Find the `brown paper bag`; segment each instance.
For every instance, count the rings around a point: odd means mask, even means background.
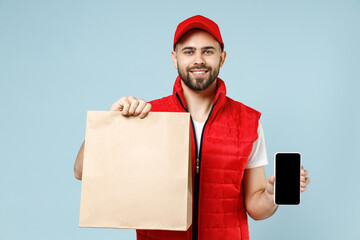
[[[192,218],[192,194],[190,136],[190,113],[176,113],[150,112],[146,118],[142,119],[134,116],[124,117],[117,111],[88,111],[87,120],[82,184],[81,195],[79,227],[86,227],[153,229],[174,230],[187,230],[191,224]]]

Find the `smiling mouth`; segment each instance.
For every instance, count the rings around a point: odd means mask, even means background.
[[[190,71],[195,77],[200,77],[206,75],[206,73],[209,71],[207,70],[198,69]]]

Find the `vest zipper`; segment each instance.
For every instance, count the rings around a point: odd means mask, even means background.
[[[196,173],[199,173],[200,169],[200,160],[198,159],[196,159]]]
[[[200,141],[200,147],[199,152],[198,154],[197,148],[198,148],[196,139],[196,135],[193,120],[190,114],[191,125],[192,123],[193,134],[195,146],[195,160],[196,158],[195,167],[195,174],[193,195],[193,224],[192,222],[193,229],[192,240],[197,240],[198,238],[198,227],[199,195],[200,171],[201,160],[202,150],[202,144],[204,131],[207,123],[210,117],[214,107],[218,101],[220,97],[221,93],[219,93],[219,96],[211,108],[207,120],[206,120],[202,130]],[[180,97],[179,97],[178,93],[176,93],[176,97],[177,97],[182,107],[183,107],[186,112],[188,112],[188,110],[183,104]]]

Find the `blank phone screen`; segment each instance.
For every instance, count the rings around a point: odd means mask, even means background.
[[[278,205],[296,205],[300,204],[300,179],[301,157],[299,153],[277,153],[275,156],[275,203]]]

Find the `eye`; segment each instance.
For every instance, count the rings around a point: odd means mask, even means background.
[[[210,50],[207,50],[203,52],[207,55],[213,54],[212,53],[214,52]]]
[[[192,51],[191,50],[186,50],[188,51],[184,51],[185,56],[186,55],[188,55],[192,54]]]

